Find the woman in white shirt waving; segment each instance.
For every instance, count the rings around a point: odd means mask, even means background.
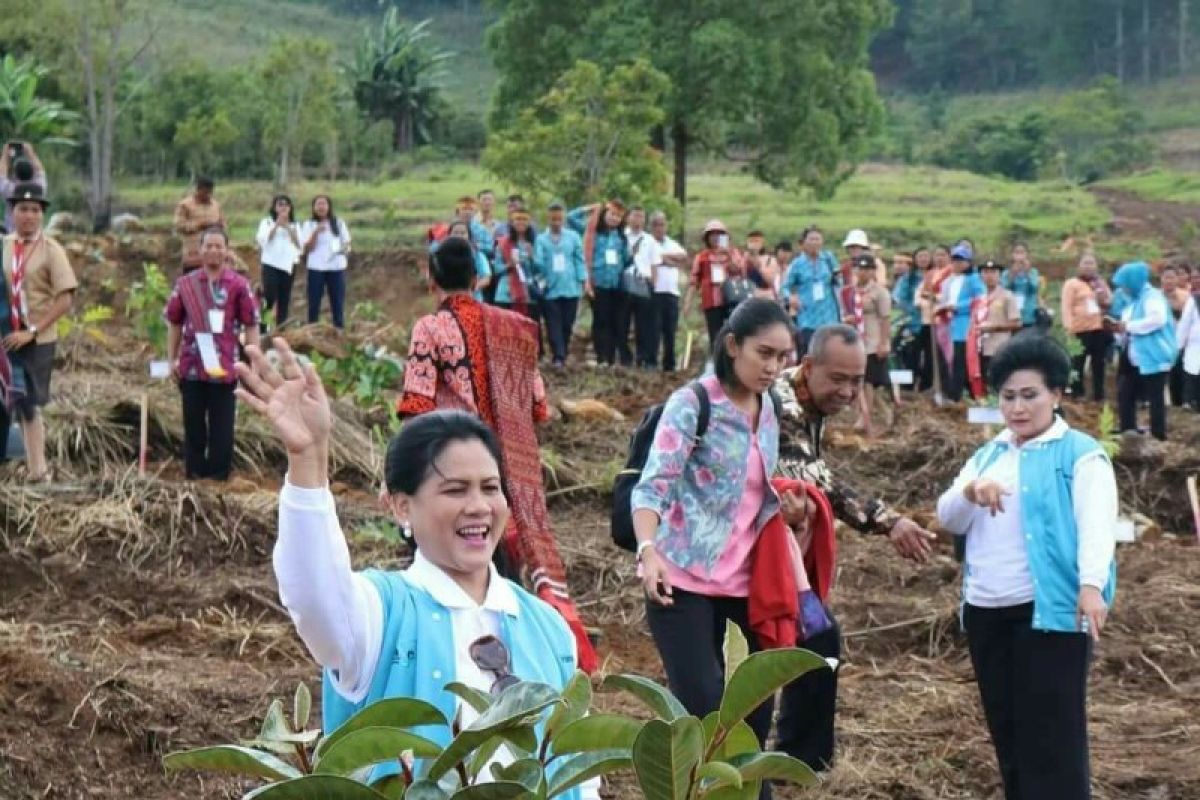
[[[994,356],[989,376],[998,393],[1007,429],[972,455],[949,490],[938,500],[938,516],[944,530],[966,537],[963,615],[970,653],[1007,800],[1086,800],[1091,797],[1086,714],[1086,683],[1092,647],[1099,640],[1115,590],[1115,526],[1119,504],[1111,461],[1096,440],[1071,428],[1054,412],[1070,377],[1070,356],[1048,336],[1027,335],[1015,338]]]
[[[346,293],[346,272],[351,240],[348,226],[334,214],[332,199],[326,195],[318,195],[312,202],[312,218],[304,224],[301,236],[303,251],[306,255],[308,312],[307,319],[310,324],[318,321],[322,296],[328,293],[333,325],[339,329],[344,328],[344,309]]]
[[[565,622],[550,606],[499,575],[491,562],[510,513],[501,480],[499,443],[480,419],[459,411],[432,412],[406,421],[402,431],[390,440],[385,459],[385,503],[399,524],[410,533],[418,548],[412,565],[404,571],[354,571],[329,488],[328,455],[332,416],[322,384],[311,364],[302,366],[284,341],[275,340],[280,369],[270,367],[258,346],[247,347],[250,365],[238,364],[239,396],[272,424],[288,455],[288,472],[279,503],[279,531],[273,561],[281,598],[309,651],[324,669],[323,722],[326,734],[366,705],[388,697],[416,697],[435,705],[447,719],[470,725],[477,713],[443,688],[454,680],[496,695],[520,680],[543,682],[561,690],[575,672],[575,642]],[[563,796],[575,800],[598,798],[596,780]],[[421,731],[442,746],[449,744],[448,725]],[[398,771],[395,759],[374,769],[372,782]],[[492,760],[503,765],[515,759],[505,747]]]
[[[261,254],[263,301],[263,312],[274,311],[274,328],[280,328],[287,320],[292,290],[295,266],[301,251],[299,230],[294,218],[294,206],[290,197],[280,193],[273,198],[267,214],[260,223],[255,237]]]

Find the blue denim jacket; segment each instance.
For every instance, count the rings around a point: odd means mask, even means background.
[[[709,426],[702,440],[695,439],[700,402],[692,390],[686,386],[674,392],[664,407],[651,451],[640,480],[631,495],[632,509],[651,509],[661,517],[655,542],[660,555],[682,569],[698,567],[711,571],[726,548],[748,479],[747,465],[753,432],[747,416],[730,401],[714,374],[700,379],[712,402]],[[757,435],[766,476],[773,475],[778,461],[779,425],[772,402],[764,395],[760,411]],[[779,499],[769,485],[754,525],[760,531],[780,507]]]

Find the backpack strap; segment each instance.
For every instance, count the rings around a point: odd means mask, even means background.
[[[699,405],[695,437],[698,440],[702,439],[708,429],[711,413],[711,402],[707,391],[703,385],[698,381],[694,381],[689,385],[697,398]]]

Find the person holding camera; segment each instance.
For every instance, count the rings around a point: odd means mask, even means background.
[[[2,253],[3,274],[7,290],[2,294],[7,308],[0,308],[3,344],[15,372],[20,370],[24,379],[25,395],[12,410],[21,424],[26,454],[27,475],[30,482],[49,482],[50,474],[45,453],[45,429],[41,408],[49,403],[50,383],[57,338],[56,326],[59,319],[70,310],[77,281],[64,249],[43,232],[44,215],[49,203],[40,183],[17,184],[8,198],[8,206],[14,222],[13,232],[4,237]]]
[[[214,227],[227,230],[227,224],[220,205],[213,196],[215,183],[211,177],[199,176],[195,180],[193,192],[178,202],[174,214],[174,230],[183,240],[181,259],[182,271],[186,274],[204,265],[204,259],[200,252],[200,241],[202,232]]]
[[[18,184],[30,184],[39,186],[44,197],[48,191],[45,170],[34,149],[28,142],[14,140],[7,142],[0,156],[0,196],[7,198],[11,196]],[[10,204],[6,204],[4,220],[4,233],[14,231],[13,208]]]
[[[290,196],[283,194],[274,196],[266,217],[261,221],[255,237],[260,250],[263,294],[263,312],[274,309],[274,326],[277,330],[287,321],[290,304],[295,267],[302,251],[299,235],[299,227],[294,218],[294,206]]]

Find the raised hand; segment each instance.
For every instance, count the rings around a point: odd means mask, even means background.
[[[276,338],[274,347],[279,356],[278,370],[270,365],[259,346],[249,345],[246,349],[251,365],[239,363],[236,368],[242,384],[236,391],[239,398],[271,423],[288,453],[293,472],[299,461],[306,460],[305,466],[312,467],[319,461],[324,470],[333,419],[328,399],[319,377],[311,364],[302,366],[285,341]]]

